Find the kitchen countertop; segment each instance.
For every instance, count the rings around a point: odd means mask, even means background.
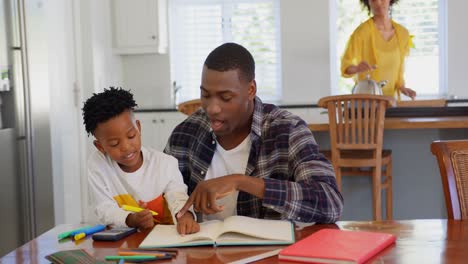
[[[453,116],[431,117],[394,117],[386,118],[384,125],[385,130],[392,129],[390,130],[403,129],[436,129],[459,128],[468,128],[468,113],[464,116]],[[322,122],[313,123],[309,123],[309,128],[314,132],[328,132],[329,128],[328,122]]]
[[[177,112],[176,108],[172,106],[154,106],[156,107],[151,107],[139,108],[135,109],[135,112],[143,113],[160,112]],[[276,103],[280,108],[295,109],[302,109],[319,108],[316,103],[296,103],[292,104],[288,103]],[[468,108],[468,99],[462,98],[464,99],[446,99],[447,107],[452,107],[460,105],[464,105]],[[426,101],[430,100],[415,100],[415,103]],[[411,101],[404,101],[405,105],[411,104]]]

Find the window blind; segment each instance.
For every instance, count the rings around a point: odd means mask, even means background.
[[[416,90],[420,96],[427,96],[444,95],[447,91],[443,69],[446,67],[445,60],[441,58],[440,50],[445,49],[444,42],[440,37],[445,35],[444,27],[440,27],[441,24],[439,20],[442,13],[439,9],[443,0],[414,0],[412,1],[399,1],[394,9],[393,18],[404,26],[409,30],[410,34],[414,36],[413,41],[415,48],[411,49],[410,54],[406,61],[405,70],[405,77],[407,86]]]
[[[256,63],[257,94],[265,101],[277,101],[281,96],[281,80],[279,0],[202,0],[198,1],[174,0],[170,4],[171,77],[176,86],[180,88],[176,103],[178,103],[200,97],[200,88],[201,74],[204,61],[209,53],[215,48],[225,42],[235,42],[244,46],[252,53]]]

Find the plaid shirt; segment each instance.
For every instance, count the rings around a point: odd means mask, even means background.
[[[248,193],[239,191],[237,203],[237,214],[258,218],[277,219],[288,219],[303,222],[331,223],[337,221],[341,215],[343,206],[343,199],[337,188],[333,168],[329,161],[321,154],[312,134],[304,121],[300,118],[271,104],[263,104],[260,99],[256,97],[250,136],[252,144],[245,175],[264,179],[265,189],[263,200]],[[205,112],[201,109],[189,117],[175,128],[164,151],[177,158],[179,162],[179,167],[190,194],[195,188],[198,182],[203,181],[216,149],[216,144],[215,136],[211,129],[209,120]]]

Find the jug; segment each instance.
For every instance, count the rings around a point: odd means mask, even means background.
[[[368,94],[379,95],[383,95],[382,88],[386,85],[388,81],[387,80],[383,80],[379,82],[378,83],[371,79],[370,78],[370,74],[367,74],[366,79],[360,81],[354,86],[352,90],[352,94]]]

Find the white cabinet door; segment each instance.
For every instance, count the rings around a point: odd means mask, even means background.
[[[114,47],[114,52],[120,54],[164,53],[167,47],[167,39],[165,27],[167,26],[167,19],[166,15],[167,11],[165,0],[112,0],[113,7]]]
[[[159,151],[163,151],[172,132],[174,128],[186,118],[186,116],[178,112],[154,112],[150,113],[135,113],[136,118],[140,121],[142,129],[141,133],[142,135],[142,143],[144,146],[151,147]]]
[[[158,132],[157,119],[155,118],[153,113],[135,113],[135,115],[136,119],[140,121],[141,127],[142,146],[151,147],[157,149],[157,136]]]

